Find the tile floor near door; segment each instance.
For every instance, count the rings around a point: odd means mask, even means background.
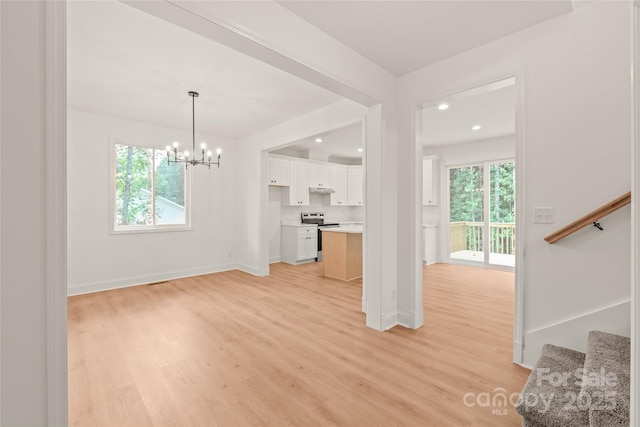
[[[511,406],[485,406],[482,396],[517,393],[525,382],[529,371],[511,363],[513,312],[513,273],[436,263],[424,268],[425,325],[416,331],[398,327],[383,333],[364,327],[365,317],[360,311],[362,282],[345,282],[323,278],[321,263],[294,266],[274,263],[270,277],[259,278],[237,271],[194,277],[151,286],[141,286],[69,298],[69,406],[70,426],[330,426],[518,426],[521,420]]]

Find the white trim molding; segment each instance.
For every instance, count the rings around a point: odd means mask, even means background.
[[[525,186],[526,179],[525,162],[526,145],[525,136],[525,89],[524,72],[521,68],[515,74],[516,100],[515,104],[516,138],[515,173],[516,185],[516,230],[517,234],[516,245],[516,259],[515,278],[514,337],[513,362],[517,364],[523,364],[524,340],[524,310],[525,278],[524,246],[526,233]]]
[[[631,133],[632,175],[631,190],[632,194],[631,207],[631,285],[630,314],[631,341],[630,404],[630,426],[640,426],[640,368],[639,364],[640,346],[640,301],[639,297],[640,277],[640,262],[638,258],[640,254],[640,200],[638,196],[640,188],[640,97],[638,83],[640,79],[640,0],[635,0],[631,7],[632,32],[631,49],[632,66],[631,75],[632,102],[631,109]]]
[[[47,382],[48,426],[62,426],[68,424],[67,347],[67,302],[66,191],[66,107],[66,2],[46,2],[45,15],[46,47],[46,69],[45,73],[46,85],[46,213],[46,266],[47,372]]]
[[[382,331],[385,331],[390,329],[399,324],[398,320],[399,314],[397,310],[394,310],[390,312],[383,315],[383,322]]]
[[[135,286],[146,285],[159,282],[221,272],[234,270],[238,269],[235,263],[215,266],[194,268],[172,271],[162,273],[123,278],[115,280],[88,283],[75,286],[68,288],[68,296],[72,296]]]

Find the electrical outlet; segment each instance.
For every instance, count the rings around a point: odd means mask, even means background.
[[[549,207],[550,208],[544,207],[533,208],[533,224],[555,224],[555,208]]]

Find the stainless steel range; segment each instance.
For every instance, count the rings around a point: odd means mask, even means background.
[[[316,224],[318,227],[318,243],[317,250],[318,254],[316,260],[317,261],[322,261],[322,230],[326,228],[333,227],[338,227],[341,225],[338,223],[326,223],[324,219],[324,213],[320,212],[311,213],[307,212],[308,213],[303,212],[301,215],[301,222],[304,224]]]

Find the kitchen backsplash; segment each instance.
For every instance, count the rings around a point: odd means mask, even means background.
[[[280,220],[299,220],[301,212],[324,212],[326,219],[331,221],[336,220],[363,221],[363,207],[357,206],[350,207],[338,206],[330,206],[330,195],[315,194],[311,193],[309,206],[297,207],[299,206],[281,206],[281,189],[276,187],[270,187],[269,192],[269,202],[271,206],[270,213],[276,214],[279,209],[280,213]]]

